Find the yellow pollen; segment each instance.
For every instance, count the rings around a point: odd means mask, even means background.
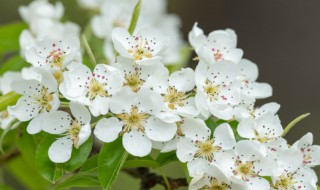
[[[81,126],[76,119],[72,121],[72,123],[67,131],[67,133],[71,138],[72,141],[76,148],[78,148],[77,146],[79,139],[79,135],[81,127]]]
[[[291,176],[284,175],[280,176],[278,180],[276,182],[274,186],[275,189],[281,190],[294,189],[294,185],[297,183],[293,178],[292,176]]]
[[[153,57],[149,46],[148,41],[141,39],[143,38],[137,38],[136,36],[135,40],[139,42],[137,46],[132,48],[127,51],[132,55],[134,59],[134,63],[137,63],[135,62],[143,59],[143,58],[147,58],[149,59]]]
[[[88,96],[90,100],[94,100],[98,95],[102,97],[107,97],[108,95],[108,93],[104,88],[103,84],[99,83],[97,80],[93,79],[90,82]]]
[[[247,180],[249,177],[253,177],[257,176],[253,170],[253,163],[251,162],[242,163],[241,161],[237,160],[236,164],[237,166],[234,172],[236,175],[240,175],[243,180]]]
[[[7,110],[3,110],[5,111],[0,112],[0,118],[2,119],[6,119],[10,116],[8,111]]]
[[[206,85],[204,87],[204,91],[208,96],[210,100],[215,99],[217,99],[217,97],[216,97],[219,91],[220,87],[218,86],[214,86],[211,81],[206,80],[205,84],[206,82]]]
[[[275,138],[264,137],[260,136],[260,135],[256,130],[255,132],[255,136],[257,136],[253,139],[256,140],[264,144],[264,143],[268,143],[267,142],[272,140]]]
[[[57,80],[58,84],[61,84],[62,83],[64,79],[63,72],[60,70],[58,70],[54,72],[53,75],[56,80]]]
[[[125,124],[121,134],[129,132],[133,129],[137,129],[139,131],[144,133],[145,129],[143,126],[143,122],[147,119],[149,115],[147,113],[141,112],[138,111],[137,107],[132,107],[130,113],[120,114],[118,114],[115,116],[122,120]]]
[[[53,94],[51,94],[49,93],[47,88],[43,87],[42,87],[41,91],[40,96],[36,98],[36,102],[42,107],[42,110],[44,110],[48,112],[50,112],[52,108],[51,104],[50,104],[53,100]]]
[[[61,49],[56,49],[58,50],[52,50],[47,57],[47,62],[49,62],[50,66],[53,67],[55,66],[56,67],[60,69],[62,69],[62,67],[65,55],[65,52],[60,50]]]
[[[185,93],[177,91],[175,88],[171,87],[170,86],[167,90],[167,93],[163,96],[164,100],[164,101],[168,103],[168,107],[172,110],[176,108],[176,106],[184,106],[185,102],[187,98],[187,95]]]
[[[145,82],[141,79],[140,78],[140,74],[138,72],[134,72],[136,73],[133,73],[125,75],[125,77],[126,83],[125,81],[124,86],[129,86],[133,92],[137,92],[144,83]]]
[[[203,158],[211,162],[214,158],[214,155],[212,155],[216,152],[219,152],[221,149],[221,147],[213,145],[214,141],[213,139],[202,142],[200,141],[196,142],[196,147],[200,148],[196,151],[196,152],[194,156],[197,157]]]
[[[227,190],[229,186],[225,183],[224,182],[220,183],[219,182],[216,178],[212,178],[210,182],[211,184],[210,186],[206,185],[203,187],[198,190]]]

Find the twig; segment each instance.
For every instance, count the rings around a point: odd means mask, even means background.
[[[167,183],[169,184],[166,184],[166,182],[162,176],[154,173],[150,173],[149,169],[147,168],[135,168],[133,169],[125,169],[124,172],[135,178],[137,178],[141,179],[140,188],[140,190],[148,190],[158,184],[163,186],[166,190],[168,190],[168,189],[167,185],[169,185],[172,190],[177,189],[180,187],[187,187],[188,185],[187,180],[184,178],[167,178]]]

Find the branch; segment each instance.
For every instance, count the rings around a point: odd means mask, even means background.
[[[122,170],[131,176],[135,178],[137,178],[141,179],[140,188],[140,190],[148,190],[158,184],[163,186],[167,190],[168,190],[166,183],[162,176],[158,175],[154,173],[150,173],[149,169],[147,168],[136,168],[132,169],[128,169]],[[169,184],[172,190],[177,189],[180,187],[187,187],[188,185],[187,180],[184,178],[175,178],[177,179],[171,178],[167,178]]]
[[[10,152],[2,156],[0,156],[0,163],[3,163],[11,160],[15,158],[20,155],[20,154],[19,150],[15,149]]]

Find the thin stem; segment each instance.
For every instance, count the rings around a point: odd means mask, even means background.
[[[162,176],[163,179],[165,183],[166,187],[167,190],[171,190],[171,187],[169,183],[168,179],[161,168],[160,167],[159,171]]]
[[[282,135],[283,138],[296,124],[302,120],[310,115],[310,113],[305,113],[307,114],[304,114],[298,117],[291,122],[286,126]]]
[[[89,55],[90,60],[93,66],[96,66],[97,64],[96,60],[92,51],[92,50],[89,45],[85,35],[83,33],[82,35],[82,39],[83,43],[88,55]]]

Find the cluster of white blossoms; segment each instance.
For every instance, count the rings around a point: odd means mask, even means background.
[[[34,1],[29,6],[20,8],[21,15],[31,28],[22,32],[20,42],[22,55],[31,66],[20,73],[6,73],[0,80],[2,94],[12,90],[21,95],[17,103],[0,113],[1,129],[16,126],[17,122],[30,121],[26,131],[32,135],[42,131],[60,136],[50,147],[48,151],[49,158],[55,163],[64,163],[70,159],[73,148],[78,148],[92,136],[106,143],[112,142],[121,137],[125,151],[134,156],[145,157],[155,148],[163,152],[175,151],[178,159],[186,164],[192,179],[189,190],[270,190],[316,190],[317,176],[312,168],[320,164],[320,146],[312,145],[313,137],[310,132],[291,146],[282,136],[284,131],[277,113],[281,105],[273,102],[255,108],[256,100],[272,96],[272,88],[269,84],[257,82],[258,74],[257,65],[243,57],[243,51],[237,47],[237,37],[234,31],[230,29],[213,31],[208,36],[195,24],[189,35],[189,41],[199,60],[195,69],[186,68],[170,73],[165,64],[169,53],[179,54],[171,50],[180,39],[168,40],[167,35],[176,38],[175,29],[167,24],[178,24],[174,16],[163,17],[162,0],[144,1],[136,32],[131,36],[127,29],[135,2],[131,0],[111,1],[98,1],[81,1],[85,7],[101,7],[101,14],[93,18],[92,27],[95,34],[105,40],[105,50],[111,64],[97,64],[93,70],[82,63],[78,28],[75,24],[58,22],[64,12],[61,4],[52,5],[45,1]],[[210,121],[218,125],[210,125]],[[160,6],[160,10],[153,7]]]

